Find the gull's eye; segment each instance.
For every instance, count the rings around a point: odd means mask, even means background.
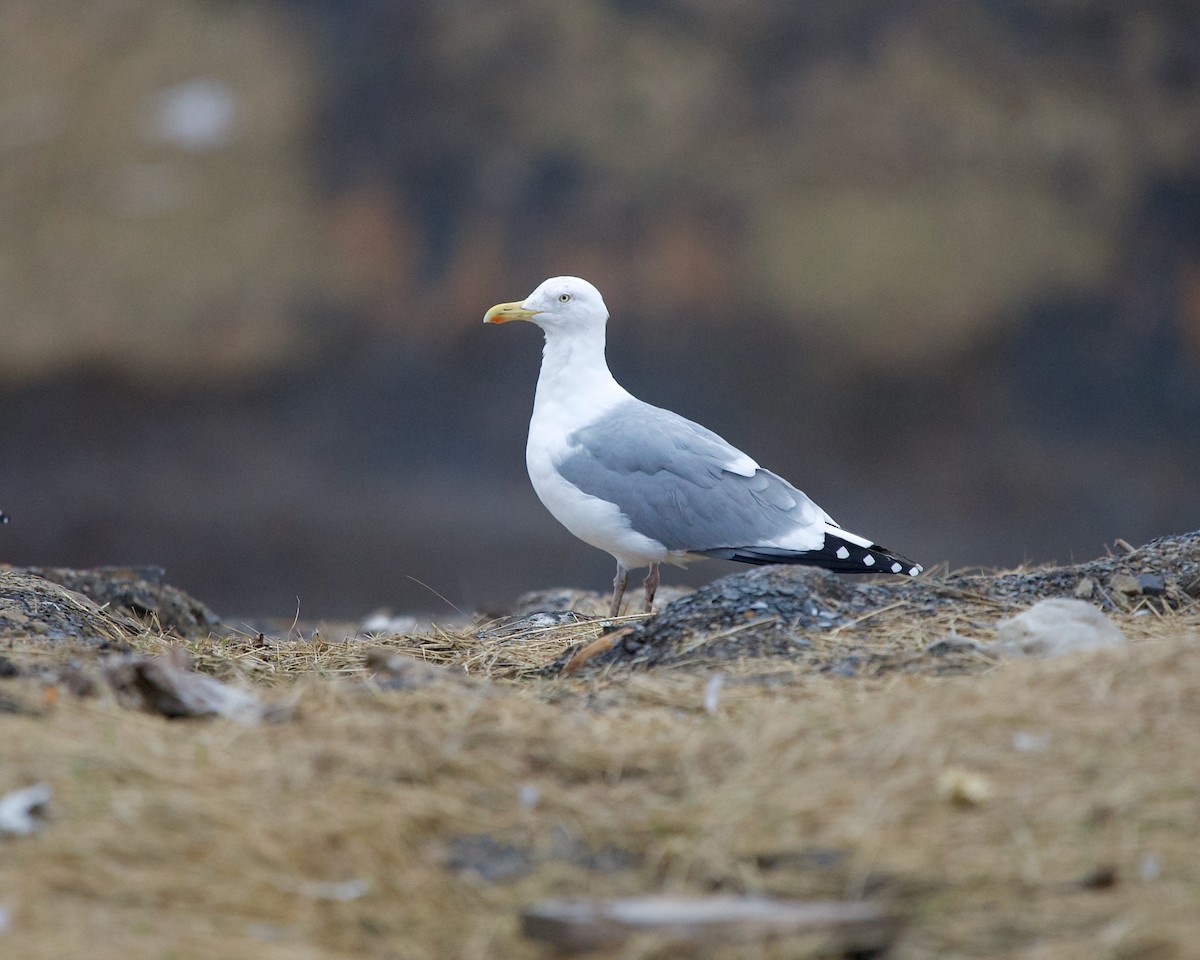
[[[572,296],[568,293],[563,293],[558,296],[558,300],[563,303],[571,302]]]

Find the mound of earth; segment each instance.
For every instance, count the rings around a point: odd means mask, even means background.
[[[92,599],[52,581],[23,571],[0,569],[0,638],[34,637],[54,642],[73,641],[120,646],[141,630],[138,624],[104,609]]]
[[[162,582],[164,571],[160,568],[101,567],[89,569],[0,567],[0,636],[39,636],[49,640],[71,640],[99,643],[121,641],[150,627],[186,639],[206,636],[220,629],[220,619],[204,604],[180,590]]]
[[[899,621],[952,637],[961,629],[990,629],[997,620],[1042,599],[1065,596],[1086,599],[1105,610],[1129,610],[1142,606],[1160,610],[1181,609],[1197,603],[1200,592],[1200,532],[1159,538],[1137,549],[1083,563],[1001,573],[965,573],[898,580],[844,578],[812,567],[763,567],[725,577],[665,606],[658,614],[634,626],[612,631],[610,648],[593,658],[596,664],[672,665],[691,662],[769,656],[809,659],[820,669],[854,673],[867,661],[889,660],[890,652],[862,644],[884,622],[894,635]],[[977,647],[944,643],[940,652],[952,660],[958,654],[977,661]],[[831,657],[814,638],[823,634],[840,642],[845,653]]]

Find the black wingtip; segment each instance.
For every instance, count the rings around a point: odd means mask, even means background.
[[[826,533],[823,547],[809,551],[798,551],[767,547],[742,547],[695,551],[707,556],[757,565],[784,564],[817,566],[834,572],[850,574],[887,573],[915,577],[923,571],[922,566],[878,544],[864,547],[831,533]]]

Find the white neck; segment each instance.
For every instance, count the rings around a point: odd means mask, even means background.
[[[533,415],[534,422],[548,415],[581,426],[630,396],[613,378],[605,360],[605,328],[601,325],[590,329],[572,329],[569,334],[553,329],[547,329],[542,363],[535,395]]]

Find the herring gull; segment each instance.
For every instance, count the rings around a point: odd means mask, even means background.
[[[675,413],[637,400],[614,380],[605,360],[605,329],[609,313],[597,288],[577,277],[555,277],[542,282],[525,300],[495,305],[484,314],[486,324],[528,319],[544,331],[545,343],[526,449],[527,468],[534,490],[549,512],[576,537],[614,556],[617,566],[609,615],[618,615],[630,570],[646,566],[645,611],[651,612],[661,562],[683,565],[691,559],[710,557],[756,564],[806,564],[844,573],[890,573],[917,576],[923,567],[861,536],[844,530],[808,496],[711,431]]]

